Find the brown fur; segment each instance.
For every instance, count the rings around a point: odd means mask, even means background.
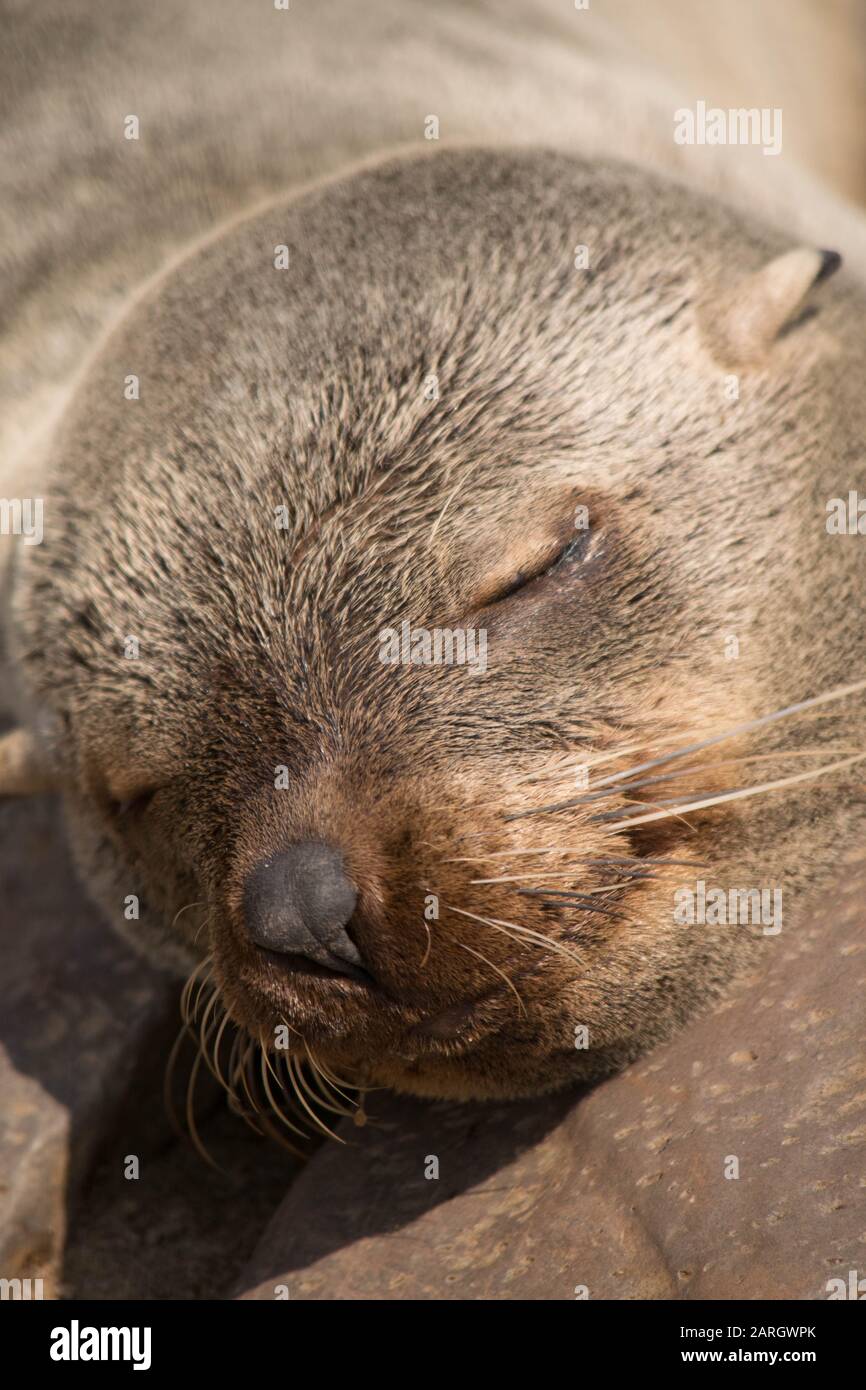
[[[716,995],[757,943],[748,928],[675,925],[672,893],[698,876],[727,885],[783,886],[787,902],[831,868],[839,835],[861,823],[860,788],[836,781],[613,831],[600,813],[626,814],[627,795],[522,815],[575,797],[574,764],[609,754],[604,772],[623,770],[863,674],[859,539],[825,534],[826,500],[862,484],[862,289],[844,276],[819,290],[819,312],[783,329],[741,369],[739,400],[731,401],[705,329],[708,304],[726,313],[725,291],[789,248],[785,239],[710,201],[630,168],[547,153],[476,150],[395,159],[277,204],[200,249],[134,307],[88,371],[51,452],[56,501],[46,520],[46,544],[17,552],[13,654],[38,742],[63,790],[78,860],[113,921],[156,958],[186,969],[209,950],[226,1008],[257,1037],[283,1020],[335,1070],[429,1096],[494,1096],[538,1092],[622,1064]],[[287,975],[261,959],[244,934],[240,908],[243,879],[265,855],[305,836],[339,843],[361,896],[351,928],[378,986]],[[861,697],[671,765],[688,776],[629,794],[650,803],[769,780],[864,748]],[[486,628],[489,669],[382,666],[376,634],[406,618],[415,625]],[[517,891],[526,881],[482,885],[472,880],[526,872],[524,851],[552,847],[536,886],[574,886],[584,905],[558,909]],[[591,511],[586,547],[553,569],[580,502]],[[141,373],[141,400],[123,401],[123,376]],[[141,920],[123,923],[123,898],[141,895]],[[291,270],[273,269],[274,246],[290,246]],[[574,269],[574,245],[590,247],[590,269]],[[424,922],[426,895],[439,896],[439,920]],[[726,634],[740,638],[739,660],[725,660]],[[590,1051],[575,1048],[576,1026],[589,1026]],[[122,656],[128,635],[142,644],[138,661]],[[289,767],[290,788],[274,789],[276,766]],[[273,509],[288,506],[290,529],[277,530]],[[438,401],[423,391],[431,372],[439,379]],[[589,862],[631,855],[637,865]],[[724,760],[773,753],[754,765]],[[539,577],[508,595],[520,574]]]

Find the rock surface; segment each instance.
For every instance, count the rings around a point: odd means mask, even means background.
[[[0,803],[0,1176],[0,1278],[43,1278],[46,1298],[57,1290],[69,1206],[128,1094],[143,1055],[163,1056],[169,1026],[176,1028],[176,985],[135,959],[87,904],[68,861],[55,806],[48,800]]]
[[[517,1105],[426,1105],[381,1094],[367,1101],[375,1125],[342,1129],[348,1146],[324,1145],[288,1195],[237,1287],[240,1297],[271,1300],[282,1283],[292,1299],[572,1299],[579,1296],[614,1299],[826,1299],[828,1280],[866,1269],[866,934],[863,929],[866,870],[841,870],[838,888],[820,906],[767,942],[764,966],[722,1006],[629,1070],[582,1095]],[[424,1177],[432,1156],[439,1159],[439,1179]]]

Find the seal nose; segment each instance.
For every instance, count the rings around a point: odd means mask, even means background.
[[[345,930],[357,902],[357,892],[345,872],[341,853],[334,847],[318,841],[296,843],[259,864],[247,880],[244,893],[245,920],[249,936],[260,947],[287,955],[298,955],[343,974],[356,974],[362,966],[360,954]]]

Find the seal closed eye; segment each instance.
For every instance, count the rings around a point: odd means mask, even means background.
[[[534,570],[530,565],[528,572],[518,571],[511,583],[486,602],[498,603],[512,596],[530,584],[543,579],[552,574],[570,562],[582,559],[589,549],[589,534],[586,532],[569,539],[552,561]]]

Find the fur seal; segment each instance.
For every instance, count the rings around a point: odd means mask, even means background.
[[[737,969],[780,940],[755,923],[682,920],[676,896],[697,884],[782,893],[786,905],[833,867],[839,841],[862,823],[862,558],[857,537],[827,531],[827,502],[863,485],[863,290],[831,253],[800,245],[719,203],[635,168],[545,150],[412,152],[314,186],[210,237],[137,300],[84,373],[49,450],[53,498],[42,546],[17,547],[9,634],[24,722],[3,747],[7,789],[59,788],[82,876],[135,946],[184,971],[209,963],[222,1009],[268,1049],[277,1030],[328,1072],[434,1097],[523,1096],[619,1067],[718,995]],[[432,660],[411,633],[485,633],[485,665]],[[383,659],[383,637],[409,623],[409,659]]]

